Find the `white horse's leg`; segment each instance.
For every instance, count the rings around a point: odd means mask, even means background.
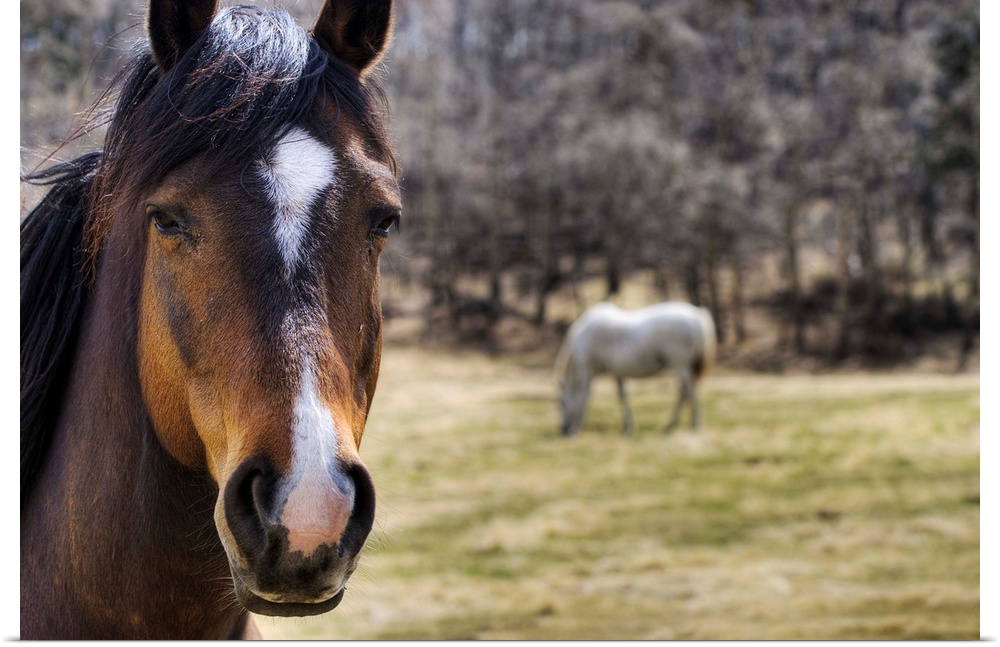
[[[616,376],[619,396],[623,413],[623,434],[631,434],[633,430],[633,416],[628,402],[624,379],[620,376]]]
[[[675,429],[678,423],[682,406],[687,397],[685,375],[684,371],[676,370],[679,385],[678,392],[678,398],[669,421],[664,429],[664,433],[669,433]]]
[[[592,375],[585,375],[579,377],[579,388],[577,393],[574,419],[574,423],[569,434],[574,435],[580,431],[584,424],[586,416],[586,411],[589,398]]]
[[[689,378],[690,404],[692,412],[691,425],[691,429],[696,431],[700,426],[700,407],[697,395],[696,383],[693,378]]]
[[[687,402],[692,409],[691,428],[694,429],[697,425],[697,405],[694,398],[693,376],[689,368],[686,368],[678,372],[681,381],[682,403]]]

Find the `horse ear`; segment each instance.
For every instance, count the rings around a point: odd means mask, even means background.
[[[346,63],[356,70],[361,77],[376,64],[388,47],[392,29],[392,0],[326,0],[313,31],[314,37],[325,51]]]
[[[169,70],[210,24],[217,8],[217,0],[150,0],[147,29],[154,59],[162,71]]]

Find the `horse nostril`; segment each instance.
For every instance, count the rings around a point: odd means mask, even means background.
[[[266,460],[261,457],[256,457],[244,461],[234,472],[226,483],[223,500],[226,521],[230,531],[248,557],[260,556],[266,551],[269,544],[269,531],[273,525],[267,520],[274,489],[274,474]]]
[[[348,524],[341,541],[341,554],[348,555],[354,555],[360,552],[374,524],[376,496],[374,486],[368,471],[362,464],[356,463],[348,467],[347,472],[355,487],[354,506],[349,519]]]

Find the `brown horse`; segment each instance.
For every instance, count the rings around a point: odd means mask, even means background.
[[[281,616],[321,614],[338,606],[374,521],[375,492],[358,451],[379,373],[382,316],[378,292],[378,257],[401,210],[396,168],[387,132],[384,96],[370,73],[389,43],[392,18],[390,1],[327,0],[310,34],[283,13],[242,6],[216,11],[216,0],[151,0],[148,21],[149,42],[123,71],[103,150],[28,177],[54,186],[21,225],[21,632],[22,638],[222,638],[255,635],[248,612]]]

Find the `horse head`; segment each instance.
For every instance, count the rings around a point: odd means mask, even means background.
[[[337,606],[374,521],[375,491],[358,451],[379,372],[381,341],[378,258],[402,209],[395,167],[381,112],[373,109],[369,76],[388,44],[392,19],[390,2],[327,1],[310,35],[285,16],[243,6],[216,11],[215,1],[152,0],[149,14],[150,66],[142,101],[112,122],[105,147],[105,170],[96,184],[105,212],[118,214],[94,225],[98,246],[142,259],[136,345],[142,394],[159,443],[181,464],[208,472],[219,488],[213,515],[240,601],[250,611],[271,615],[312,615]],[[123,244],[128,226],[143,232],[143,255]]]

